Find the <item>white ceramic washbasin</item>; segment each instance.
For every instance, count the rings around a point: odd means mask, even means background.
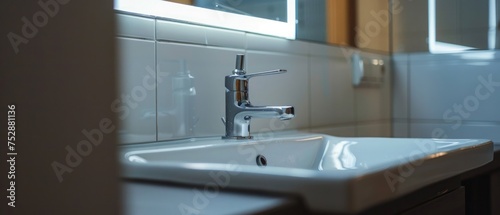
[[[220,189],[243,189],[292,194],[301,196],[311,210],[324,212],[355,213],[431,184],[485,164],[493,160],[493,144],[490,140],[456,139],[357,138],[339,137],[317,134],[295,133],[251,140],[221,140],[221,138],[203,138],[127,146],[122,147],[123,174],[126,178],[155,180],[200,185],[200,191],[206,190],[208,196],[213,197]]]

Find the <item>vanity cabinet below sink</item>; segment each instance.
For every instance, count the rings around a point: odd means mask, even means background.
[[[495,144],[494,160],[485,165],[467,172],[461,175],[462,184],[465,188],[466,193],[466,214],[474,215],[477,214],[496,215],[500,214],[500,144]]]
[[[491,188],[490,186],[491,192],[490,198],[491,209],[491,213],[494,214],[500,214],[500,168],[499,168],[492,174],[491,174],[490,178]]]
[[[318,213],[309,210],[299,198],[282,195],[274,195],[264,194],[258,195],[252,192],[235,192],[228,190],[221,190],[215,198],[207,198],[209,203],[200,207],[193,203],[197,197],[193,190],[203,190],[203,187],[194,186],[192,187],[166,183],[153,183],[146,181],[128,180],[124,182],[124,191],[125,195],[124,202],[126,206],[126,215],[157,215],[164,214],[165,210],[170,214],[187,214],[191,210],[192,214],[276,214],[299,215],[305,214],[318,215],[330,214],[335,215],[347,215],[344,213]],[[459,176],[454,178],[426,187],[390,202],[380,205],[374,207],[359,213],[360,215],[387,214],[421,215],[422,214],[446,214],[461,215],[466,214],[465,205],[465,189],[460,184]],[[185,208],[179,208],[181,204]]]
[[[460,185],[460,177],[453,177],[453,178],[445,180],[423,188],[397,199],[384,204],[378,205],[359,213],[363,215],[380,214],[397,214],[410,215],[433,214],[443,214],[464,215],[466,214],[465,193],[465,188]]]
[[[461,215],[465,215],[465,189],[462,187],[459,188],[436,198],[410,209],[407,211],[400,213],[406,215],[411,215],[434,214],[446,214]]]

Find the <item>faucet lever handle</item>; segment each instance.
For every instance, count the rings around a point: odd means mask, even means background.
[[[288,71],[284,69],[275,69],[277,70],[272,70],[260,72],[248,74],[245,75],[247,78],[248,79],[253,77],[260,76],[272,75],[285,73]]]
[[[277,74],[281,74],[287,72],[287,70],[283,69],[279,69],[261,72],[254,73],[250,74],[246,74],[246,70],[245,72],[244,67],[245,55],[243,54],[237,54],[236,59],[236,63],[235,68],[233,71],[233,75],[243,76],[243,77],[247,79],[257,76],[272,75]]]

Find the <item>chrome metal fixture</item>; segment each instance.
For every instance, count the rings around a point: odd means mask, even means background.
[[[236,56],[236,66],[231,75],[225,76],[226,100],[226,116],[222,120],[226,128],[226,135],[222,137],[225,139],[252,139],[250,132],[250,121],[252,117],[261,118],[278,118],[282,120],[287,120],[294,117],[294,108],[291,106],[253,106],[249,99],[249,79],[253,77],[285,73],[286,70],[281,69],[249,74],[248,75],[244,69],[244,55],[240,54]]]

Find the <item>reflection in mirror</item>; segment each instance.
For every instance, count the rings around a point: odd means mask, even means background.
[[[496,0],[483,0],[479,1],[459,0],[429,0],[429,50],[433,53],[454,52],[478,49],[483,50],[496,48],[497,32],[496,26],[497,24],[497,11]]]
[[[249,1],[239,0],[194,0],[193,5],[210,9],[245,15],[267,19],[278,21],[287,22],[287,0],[253,0]]]
[[[295,39],[295,10],[295,0],[284,0],[286,3],[286,18],[277,18],[281,20],[277,22],[275,14],[267,14],[273,16],[273,20],[239,14],[243,12],[234,13],[237,9],[232,9],[231,13],[220,10],[214,10],[201,7],[194,7],[192,0],[172,0],[168,1],[162,0],[115,0],[114,9],[121,12],[151,16],[161,19],[165,19],[198,24],[209,26],[236,30],[286,38],[291,39]],[[229,7],[225,7],[225,10],[229,10]]]
[[[294,38],[288,37],[288,38],[315,42],[344,45],[354,45],[354,30],[355,20],[354,13],[356,1],[348,0],[245,0],[167,0],[167,1],[189,5],[193,6],[236,14],[260,18],[287,23],[294,25]]]
[[[166,0],[168,1],[190,5],[199,7],[232,13],[249,16],[262,18],[276,21],[287,22],[288,19],[287,14],[287,6],[288,0],[221,0]]]
[[[173,20],[244,31],[254,33],[314,42],[356,47],[361,49],[384,52],[399,51],[429,51],[433,53],[454,52],[466,50],[493,49],[500,48],[498,28],[498,0],[424,0],[420,1],[402,0],[395,1],[377,0],[224,0],[115,0],[115,9],[135,13],[145,14]],[[396,9],[404,12],[392,14],[392,27],[379,21],[383,19],[380,14],[386,17]],[[428,13],[428,17],[420,19],[414,19],[416,15]],[[402,10],[411,6],[412,10]],[[146,9],[148,5],[152,7]]]

